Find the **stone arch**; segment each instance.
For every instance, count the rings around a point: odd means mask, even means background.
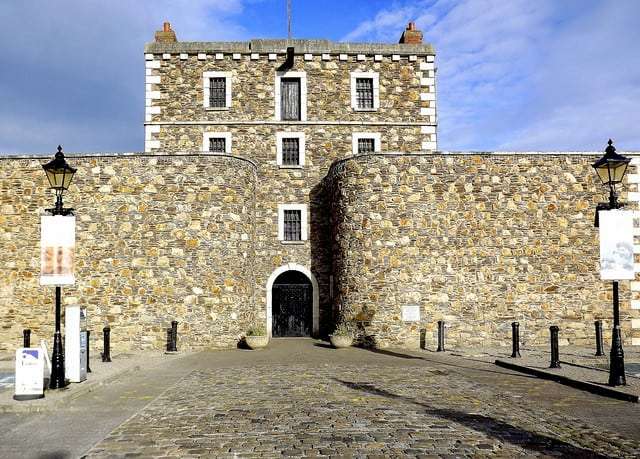
[[[279,267],[273,271],[268,280],[266,286],[266,304],[267,326],[267,332],[269,336],[272,336],[272,289],[275,281],[279,275],[287,271],[297,271],[305,275],[311,282],[313,290],[312,295],[312,336],[317,337],[319,333],[319,292],[317,279],[310,270],[303,266],[295,263],[289,263]]]

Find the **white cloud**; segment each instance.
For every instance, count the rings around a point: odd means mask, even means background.
[[[0,9],[3,25],[0,29],[0,43],[6,44],[0,54],[0,133],[0,153],[49,152],[62,142],[66,151],[104,151],[143,150],[144,74],[143,44],[153,40],[154,31],[161,29],[163,21],[169,20],[179,40],[229,40],[246,39],[247,31],[236,22],[243,8],[242,0],[157,0],[151,1],[111,0],[107,1],[87,0],[29,1],[1,1]]]
[[[640,146],[638,130],[631,123],[640,118],[640,109],[637,105],[640,64],[636,49],[640,39],[640,3],[633,0],[599,2],[591,0],[556,2],[549,0],[509,0],[438,0],[399,3],[388,9],[377,12],[372,19],[362,22],[344,39],[374,41],[395,41],[408,21],[415,19],[427,42],[433,43],[437,51],[438,82],[439,147],[443,149],[464,149],[489,150],[498,148],[515,149],[599,149],[609,136],[618,135],[622,144],[631,148]]]

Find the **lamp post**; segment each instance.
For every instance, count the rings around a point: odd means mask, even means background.
[[[51,189],[55,190],[56,196],[55,208],[45,210],[53,215],[73,215],[73,209],[63,207],[62,194],[68,189],[76,170],[67,164],[62,151],[62,147],[58,145],[58,150],[53,160],[42,166],[46,174]],[[52,368],[50,382],[50,389],[64,388],[66,384],[65,379],[64,356],[60,329],[61,315],[61,287],[56,284],[55,299],[55,328],[52,358]]]
[[[611,210],[620,208],[624,205],[617,201],[616,185],[621,185],[628,166],[631,160],[617,153],[610,138],[604,156],[595,162],[592,166],[604,185],[609,187],[609,202],[598,206],[598,210]],[[626,385],[624,365],[624,355],[620,328],[619,311],[619,301],[618,280],[613,280],[613,320],[612,339],[610,357],[609,385],[613,386]]]

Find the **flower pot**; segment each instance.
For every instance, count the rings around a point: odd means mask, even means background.
[[[348,335],[331,335],[329,336],[332,346],[338,349],[350,347],[353,343],[353,337]]]
[[[266,347],[269,341],[269,338],[266,334],[261,336],[246,336],[245,341],[248,347],[252,349],[258,349]]]

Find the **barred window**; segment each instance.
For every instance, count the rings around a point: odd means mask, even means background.
[[[226,108],[226,77],[216,77],[214,78],[210,78],[209,87],[209,106],[216,108]]]
[[[214,138],[210,138],[209,141],[209,150],[210,152],[221,153],[226,153],[226,139],[223,137],[216,137]]]
[[[367,153],[373,153],[375,150],[375,139],[373,138],[358,138],[357,141],[358,154]]]
[[[284,241],[301,241],[301,210],[284,210]]]
[[[282,164],[288,166],[295,166],[300,165],[300,142],[298,138],[282,138]]]
[[[374,106],[373,78],[356,78],[356,95],[357,107],[360,109],[372,109]]]

